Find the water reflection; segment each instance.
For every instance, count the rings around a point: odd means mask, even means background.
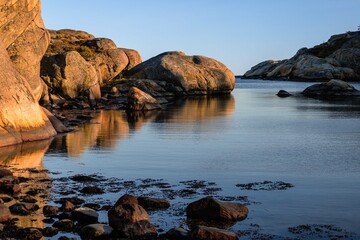
[[[80,157],[87,149],[115,150],[116,145],[119,140],[126,139],[137,131],[141,131],[146,124],[152,122],[161,123],[172,122],[183,123],[208,121],[214,118],[226,116],[234,112],[235,108],[235,101],[232,95],[226,96],[203,96],[180,99],[166,109],[160,111],[138,112],[127,113],[124,111],[103,111],[98,113],[90,123],[86,124],[77,131],[61,136],[55,138],[50,147],[48,153],[62,154],[73,157]],[[154,125],[157,130],[162,128],[161,124]],[[165,131],[171,131],[169,128]],[[185,126],[182,130],[186,130]]]
[[[52,139],[49,140],[32,142],[0,148],[0,165],[4,166],[10,169],[14,174],[16,176],[26,180],[20,184],[21,192],[18,197],[20,198],[30,191],[35,191],[39,194],[33,194],[38,203],[35,204],[39,205],[40,209],[47,203],[50,192],[51,184],[47,171],[44,169],[42,161],[44,155],[47,151]],[[44,217],[39,210],[30,216],[16,216],[19,220],[16,224],[23,227],[31,227],[42,228],[46,226],[42,221]],[[11,206],[14,202],[12,201],[4,204]]]

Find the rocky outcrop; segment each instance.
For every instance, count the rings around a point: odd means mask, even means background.
[[[338,97],[360,96],[360,91],[356,89],[351,85],[346,82],[339,80],[333,79],[329,81],[324,83],[316,84],[310,86],[305,89],[302,93],[304,96],[315,97],[333,97],[340,96]]]
[[[176,89],[178,95],[222,94],[227,94],[231,92],[235,85],[235,78],[233,73],[223,64],[213,59],[202,56],[188,56],[181,52],[165,52],[146,61],[134,67],[123,76],[128,79],[148,79],[164,81],[174,89]]]
[[[33,94],[36,100],[40,98],[42,91],[41,81],[39,76],[41,59],[49,44],[49,36],[44,26],[41,16],[41,4],[39,0],[16,0],[10,1],[0,0],[0,40],[7,51],[16,69],[25,77],[31,88]]]
[[[32,93],[32,89],[26,80],[15,68],[11,62],[10,59],[1,42],[0,43],[0,85],[2,86],[0,90],[0,147],[34,140],[46,139],[56,134],[55,130],[37,102],[35,97]]]
[[[49,88],[49,91],[55,93],[62,95],[68,89],[55,83],[58,82],[59,74],[54,72],[61,73],[65,71],[65,67],[69,68],[78,69],[79,72],[84,73],[91,71],[91,73],[79,75],[74,71],[71,72],[72,76],[68,73],[70,80],[66,84],[76,86],[83,85],[79,88],[72,88],[72,94],[66,94],[66,97],[75,98],[83,92],[90,90],[90,94],[96,88],[96,93],[93,97],[98,99],[101,97],[99,88],[102,84],[107,82],[119,75],[122,71],[127,70],[141,62],[140,54],[136,50],[122,48],[118,48],[112,40],[107,38],[98,38],[86,32],[67,29],[55,31],[49,30],[51,37],[50,45],[41,63],[41,75]],[[75,60],[66,64],[55,64],[53,67],[54,59],[63,58],[71,53],[70,57],[75,58],[74,52],[78,53]],[[76,77],[76,82],[71,81]],[[95,87],[95,82],[97,82],[97,86]],[[75,89],[79,90],[74,92]],[[94,70],[96,74],[93,74]],[[64,77],[59,78],[64,79]]]
[[[0,90],[0,147],[19,143],[29,141],[45,139],[57,134],[37,102],[41,96],[42,90],[42,86],[40,78],[40,60],[48,45],[49,37],[47,32],[44,27],[40,13],[41,6],[39,0],[32,0],[18,1],[0,1],[0,84],[2,87]]]
[[[300,49],[293,57],[287,60],[279,61],[265,61],[253,67],[244,74],[243,78],[279,79],[310,80],[308,81],[319,80],[323,80],[338,79],[352,81],[360,81],[360,68],[358,63],[360,60],[360,31],[348,32],[344,34],[334,35],[326,42],[309,49],[305,48]]]
[[[76,51],[70,51],[46,57],[42,61],[42,65],[41,74],[44,80],[51,90],[66,98],[75,98],[89,90],[89,94],[93,99],[97,99],[101,97],[100,87],[96,71],[92,65],[85,61],[85,59]]]

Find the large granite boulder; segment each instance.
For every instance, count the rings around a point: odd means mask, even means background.
[[[360,96],[360,91],[356,89],[351,85],[346,82],[340,80],[334,79],[324,83],[316,84],[310,86],[305,89],[302,93],[304,96],[317,97],[323,97],[350,96]]]
[[[182,89],[181,95],[218,94],[227,94],[231,92],[235,85],[235,78],[233,73],[223,64],[213,59],[202,56],[188,56],[181,52],[165,52],[142,63],[134,67],[125,74],[126,79],[149,79],[165,81],[174,86]]]
[[[63,97],[68,98],[75,98],[88,91],[92,98],[97,99],[101,97],[100,87],[96,71],[93,66],[89,63],[76,51],[69,51],[57,55],[45,56],[44,57],[41,63],[42,66],[41,73],[42,78],[51,89]]]
[[[14,0],[10,1],[4,0],[0,0],[0,40],[7,51],[14,66],[26,79],[36,100],[39,100],[42,92],[42,86],[39,74],[40,70],[40,61],[48,46],[49,42],[49,35],[44,26],[41,16],[41,5],[40,0]]]
[[[123,70],[127,70],[141,62],[140,54],[136,51],[131,49],[118,48],[112,40],[107,38],[98,38],[88,33],[81,31],[66,29],[61,30],[49,30],[51,38],[50,44],[45,56],[50,56],[60,54],[71,51],[76,51],[87,61],[94,67],[97,73],[99,84],[109,81],[119,75]]]
[[[31,87],[24,77],[17,71],[10,59],[8,54],[0,40],[0,85],[2,86],[0,89],[0,147],[19,143],[29,141],[44,139],[54,136],[56,132],[39,105],[35,96],[33,95]]]
[[[300,49],[292,58],[280,61],[265,61],[253,67],[244,74],[243,78],[281,79],[308,80],[329,80],[334,78],[342,80],[360,81],[360,69],[359,65],[360,57],[360,31],[348,32],[344,34],[334,35],[326,42],[309,49],[305,48]]]

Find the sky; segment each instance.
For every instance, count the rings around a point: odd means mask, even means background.
[[[42,14],[45,25],[48,29],[73,29],[86,31],[98,37],[110,38],[120,47],[137,49],[144,61],[165,51],[180,50],[189,55],[204,55],[221,61],[237,75],[243,74],[253,66],[262,61],[272,59],[276,60],[291,58],[301,47],[310,47],[327,41],[331,35],[357,30],[360,23],[360,0],[130,0],[63,0],[59,1],[49,0],[42,0]]]

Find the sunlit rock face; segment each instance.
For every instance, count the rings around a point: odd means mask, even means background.
[[[42,86],[40,78],[40,62],[49,44],[50,37],[44,26],[44,25],[41,15],[41,5],[40,0],[0,0],[0,40],[7,51],[15,67],[20,73],[22,75],[26,77],[26,81],[29,83],[36,100],[40,99],[42,92]]]
[[[50,192],[51,184],[50,178],[43,166],[42,159],[48,148],[52,140],[45,140],[43,141],[39,141],[23,144],[14,145],[1,148],[0,155],[0,165],[12,171],[14,175],[28,180],[20,183],[21,192],[18,197],[20,198],[26,195],[27,191],[35,190],[39,192],[33,196],[37,201],[36,204],[39,205],[40,209],[29,216],[16,216],[19,220],[16,225],[23,227],[30,227],[41,228],[45,227],[45,223],[42,221],[44,217],[41,213],[43,208],[47,203]],[[14,204],[10,202],[5,204],[11,205]]]
[[[0,147],[35,140],[46,139],[56,134],[56,133],[50,122],[39,106],[36,99],[32,93],[30,86],[26,80],[16,69],[11,62],[7,52],[0,41],[0,125]]]
[[[40,1],[35,0],[19,1],[14,0],[10,1],[0,0],[0,103],[0,147],[23,142],[49,138],[56,133],[46,116],[44,115],[37,102],[42,92],[42,87],[40,79],[40,60],[48,45],[49,39],[48,34],[44,28],[40,13]]]

